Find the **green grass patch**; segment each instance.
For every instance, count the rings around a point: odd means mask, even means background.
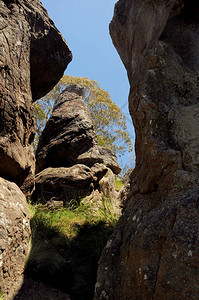
[[[28,204],[31,216],[31,227],[32,233],[30,253],[27,262],[26,273],[34,279],[42,281],[69,294],[72,300],[80,299],[85,300],[93,299],[93,294],[96,277],[98,261],[101,253],[109,237],[112,233],[117,220],[117,218],[111,210],[108,199],[104,198],[103,203],[103,207],[93,212],[89,204],[79,203],[70,203],[67,207],[54,210],[47,209],[45,206]]]

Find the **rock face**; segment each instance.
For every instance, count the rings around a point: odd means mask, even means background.
[[[108,171],[104,177],[99,181],[99,185],[100,187],[99,189],[102,194],[102,197],[107,197],[105,198],[110,199],[109,202],[109,204],[112,208],[113,213],[119,217],[121,216],[121,204],[120,191],[117,191],[115,185],[115,180],[116,176],[112,171],[111,169],[108,169]]]
[[[22,275],[24,268],[25,261],[28,251],[29,240],[30,234],[29,213],[27,208],[26,201],[25,197],[16,184],[10,182],[0,178],[0,291],[6,294],[6,299],[12,299],[13,296],[22,283],[23,279]]]
[[[199,279],[198,262],[199,249],[198,192],[199,157],[198,153],[199,137],[199,106],[198,101],[199,85],[198,81],[199,69],[199,6],[197,1],[152,1],[120,0],[115,7],[115,15],[110,26],[110,30],[113,41],[127,70],[131,88],[129,98],[129,105],[136,132],[136,167],[131,177],[131,196],[128,200],[123,214],[100,259],[95,295],[95,299],[197,299],[199,291],[198,286]]]
[[[34,180],[34,164],[33,141],[35,130],[33,116],[32,99],[35,100],[43,96],[58,82],[71,58],[71,54],[65,42],[49,17],[46,11],[38,0],[34,1],[29,1],[21,0],[5,1],[1,0],[0,3],[0,109],[0,175],[4,178],[15,182],[27,193]]]

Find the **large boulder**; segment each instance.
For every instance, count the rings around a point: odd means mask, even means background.
[[[129,98],[129,105],[136,132],[136,166],[131,177],[131,195],[127,201],[125,210],[116,227],[115,231],[104,250],[100,260],[95,295],[95,299],[198,299],[198,293],[199,271],[197,262],[199,254],[198,190],[199,160],[198,152],[199,138],[199,107],[198,100],[199,86],[198,82],[199,48],[199,8],[198,1],[169,1],[165,0],[155,1],[120,0],[115,7],[115,15],[110,26],[110,30],[113,41],[127,70],[131,88]]]
[[[35,184],[35,190],[32,196],[33,201],[39,201],[44,203],[52,199],[59,201],[63,201],[64,204],[69,202],[72,200],[78,200],[83,197],[87,195],[92,188],[93,178],[93,174],[90,168],[84,165],[79,164],[68,168],[64,167],[56,168],[52,168],[50,167],[45,169],[36,175]]]
[[[111,169],[114,173],[114,174],[118,174],[121,172],[121,168],[118,162],[117,163],[117,158],[115,154],[111,149],[104,147],[96,145],[94,147],[89,149],[88,151],[83,153],[77,157],[77,162],[80,163],[92,165],[92,164],[99,163],[103,164],[107,167]]]
[[[71,58],[71,54],[65,41],[54,25],[40,1],[20,0],[5,1],[1,0],[0,3],[0,100],[0,176],[15,182],[19,186],[27,193],[34,184],[34,161],[33,142],[35,130],[35,126],[33,118],[32,100],[35,100],[43,96],[58,82]]]
[[[28,211],[25,197],[21,191],[15,183],[12,183],[1,178],[0,179],[0,290],[6,295],[6,299],[10,300],[21,285],[23,280],[23,274],[25,262],[28,252],[29,239],[30,235],[29,213]]]

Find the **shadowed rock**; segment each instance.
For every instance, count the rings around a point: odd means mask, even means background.
[[[50,287],[40,282],[36,281],[34,281],[26,276],[22,287],[18,294],[14,297],[14,300],[25,300],[23,299],[34,300],[71,300],[71,299],[68,295],[57,289],[53,288]]]
[[[15,182],[27,193],[30,191],[34,184],[34,162],[33,143],[35,128],[33,117],[32,98],[35,100],[44,95],[58,82],[71,58],[71,54],[66,43],[50,19],[46,11],[38,0],[34,1],[26,1],[22,0],[14,1],[1,1],[0,2],[0,113],[0,176]]]
[[[110,30],[113,41],[127,70],[131,88],[129,98],[129,105],[136,132],[136,167],[131,177],[131,195],[128,200],[123,214],[100,259],[95,295],[95,299],[197,299],[199,275],[197,262],[199,245],[198,236],[199,232],[198,213],[198,190],[199,158],[198,154],[199,136],[199,107],[198,100],[199,86],[198,82],[199,68],[199,7],[197,1],[152,1],[120,0],[115,7],[115,15],[110,26]]]

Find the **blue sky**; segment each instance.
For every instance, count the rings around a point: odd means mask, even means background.
[[[87,77],[95,80],[99,83],[101,87],[109,92],[113,101],[120,107],[127,118],[128,131],[132,139],[134,139],[134,132],[131,118],[128,112],[128,101],[129,85],[125,69],[119,56],[112,43],[109,33],[109,24],[112,18],[114,9],[114,4],[118,1],[114,0],[100,0],[96,1],[90,0],[41,0],[44,6],[47,10],[51,18],[66,40],[73,55],[73,59],[65,71],[66,74],[82,77]],[[129,159],[127,155],[122,159],[122,164],[128,163]]]

